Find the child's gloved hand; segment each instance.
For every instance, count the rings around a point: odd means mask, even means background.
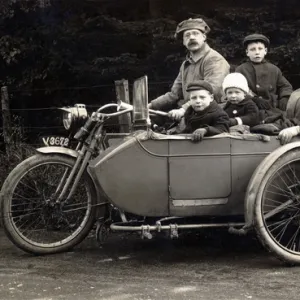
[[[289,142],[290,142],[293,137],[298,135],[300,132],[300,126],[292,126],[294,127],[287,128],[280,131],[278,135],[278,139],[279,139],[281,144],[283,145]]]
[[[172,120],[179,121],[180,121],[180,119],[184,116],[185,112],[186,111],[182,108],[178,109],[174,109],[172,110],[168,113],[168,117],[172,119]]]
[[[193,142],[200,142],[207,133],[207,129],[203,128],[198,128],[200,129],[197,129],[193,132],[191,140]]]
[[[268,110],[272,108],[271,104],[268,100],[264,99],[261,97],[254,97],[253,100],[256,104],[259,109]]]

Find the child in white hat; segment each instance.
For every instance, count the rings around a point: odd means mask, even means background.
[[[241,125],[255,126],[255,125],[259,124],[259,111],[257,105],[253,102],[252,98],[249,94],[248,96],[249,90],[248,84],[246,78],[242,74],[238,73],[232,73],[227,75],[224,79],[222,86],[224,92],[227,100],[224,110],[228,115],[230,119],[230,126]]]

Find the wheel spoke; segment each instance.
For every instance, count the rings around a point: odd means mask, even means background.
[[[294,217],[294,216],[287,219],[285,219],[275,222],[272,223],[266,226],[269,228],[270,228],[274,226],[277,226],[275,227],[270,230],[271,232],[275,231],[288,221],[291,221]]]
[[[282,193],[283,191],[283,193],[286,197],[290,197],[291,196],[290,192],[288,192],[284,189],[283,189],[278,186],[273,185],[275,184],[270,184],[270,186],[275,188],[281,191]]]
[[[266,220],[271,217],[279,213],[288,207],[293,203],[295,202],[293,200],[289,200],[284,203],[280,205],[274,209],[270,211],[266,214],[264,215],[264,219]]]
[[[290,165],[289,163],[288,165],[289,169],[290,169],[294,176],[294,183],[295,181],[298,185],[300,182],[296,174],[295,169],[293,170]]]
[[[279,240],[277,238],[280,234],[279,242],[280,242],[284,234],[285,233],[288,226],[294,218],[296,216],[296,212],[293,217],[289,218],[288,222],[287,220],[284,226],[281,230],[275,237],[275,239]]]
[[[268,190],[266,191],[269,195],[269,193],[272,194],[281,196],[286,197],[290,197],[291,195],[287,193],[283,194],[284,193],[275,192],[272,190]]]
[[[280,205],[282,204],[282,199],[281,201],[277,200],[267,197],[265,197],[265,200],[268,200],[268,205],[270,205],[269,201],[270,202],[272,202],[276,204],[276,203]],[[264,205],[266,205],[265,203]]]
[[[300,227],[298,226],[295,232],[287,244],[286,247],[295,251],[295,246],[294,249],[292,249],[293,244],[294,246],[295,244],[295,240],[299,232]],[[289,246],[290,244],[291,246]]]

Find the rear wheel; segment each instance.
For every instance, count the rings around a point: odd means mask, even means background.
[[[95,210],[93,206],[96,200],[94,186],[90,178],[86,172],[82,176],[76,189],[71,199],[63,204],[56,203],[57,196],[70,172],[75,162],[75,159],[57,154],[50,154],[46,155],[38,154],[27,159],[18,165],[9,175],[2,188],[1,195],[1,210],[4,228],[10,240],[20,248],[28,252],[36,254],[50,254],[69,250],[79,243],[87,236],[93,225],[95,218]]]
[[[267,248],[283,261],[293,264],[300,264],[300,150],[295,150],[286,153],[274,163],[266,173],[261,183],[256,199],[254,221],[255,228],[259,238],[263,244]]]

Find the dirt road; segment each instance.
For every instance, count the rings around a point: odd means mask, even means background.
[[[200,233],[189,233],[174,241],[164,237],[154,240],[142,240],[134,235],[120,235],[111,237],[104,248],[99,249],[92,235],[72,252],[43,257],[34,257],[19,250],[9,242],[0,227],[0,299],[23,299],[48,300],[52,299],[75,300],[92,300],[96,299],[107,300],[116,300],[197,299],[213,300],[220,299],[246,299],[277,300],[281,299],[298,300],[300,296],[300,267],[287,267],[264,251],[253,236],[243,237],[238,237],[230,235],[225,232],[215,231]]]

